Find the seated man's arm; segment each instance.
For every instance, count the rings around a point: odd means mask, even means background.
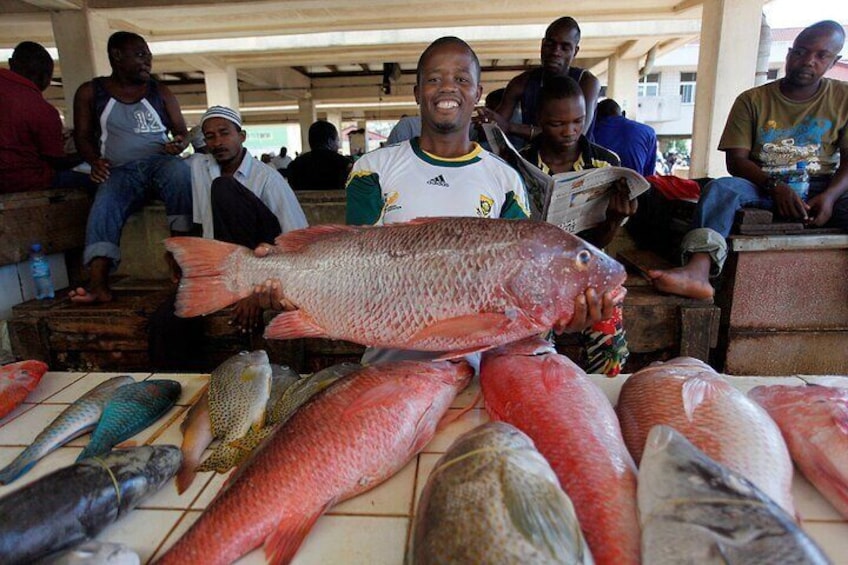
[[[830,182],[826,190],[812,198],[808,202],[810,219],[813,225],[819,226],[823,226],[831,219],[835,202],[848,191],[848,152],[844,152],[845,157],[841,158],[839,167]]]
[[[586,113],[582,133],[585,135],[592,123],[596,108],[601,86],[599,79],[587,70],[582,73],[580,78],[579,85],[584,95]]]
[[[527,81],[527,73],[522,73],[510,81],[505,90],[504,96],[498,108],[494,111],[481,107],[480,112],[484,118],[496,122],[498,126],[505,134],[517,136],[530,141],[533,135],[541,132],[541,128],[528,125],[521,123],[514,123],[510,121],[517,105],[523,94]]]
[[[79,86],[74,99],[74,139],[79,155],[91,165],[91,179],[98,183],[104,182],[109,177],[109,163],[101,156],[97,140],[96,124],[97,118],[94,114],[94,90],[92,81]]]
[[[759,164],[752,160],[750,156],[750,150],[739,148],[730,148],[726,150],[726,165],[729,173],[736,177],[744,178],[759,187],[764,195],[769,195],[774,201],[775,207],[780,215],[789,218],[808,218],[807,206],[799,196],[784,182],[777,182],[773,190],[767,191],[766,187],[770,176],[762,170]]]
[[[165,151],[170,154],[175,155],[179,155],[188,146],[188,130],[179,105],[178,101],[172,92],[164,85],[160,83],[158,87],[165,105],[165,109],[171,124],[171,132],[173,140],[165,145]]]

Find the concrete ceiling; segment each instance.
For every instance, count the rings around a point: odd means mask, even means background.
[[[309,91],[320,112],[339,109],[348,117],[392,117],[411,112],[415,62],[426,44],[442,35],[457,35],[470,43],[482,61],[485,91],[501,87],[521,70],[539,62],[539,42],[548,23],[565,14],[576,18],[582,29],[581,49],[576,65],[590,68],[602,76],[609,56],[643,57],[655,46],[659,55],[675,48],[699,35],[702,0],[644,0],[570,1],[565,10],[561,1],[535,0],[532,5],[514,0],[467,0],[461,4],[451,0],[293,0],[289,1],[149,0],[0,0],[0,49],[10,49],[23,40],[34,40],[48,47],[55,46],[50,12],[56,10],[86,10],[89,16],[107,24],[110,31],[129,30],[146,37],[154,55],[154,73],[171,85],[188,116],[206,106],[203,70],[236,67],[242,108],[248,121],[296,120],[296,99]],[[402,73],[389,95],[381,94],[383,63],[399,63]],[[52,87],[46,96],[61,109],[64,105],[61,89]],[[61,53],[55,76],[61,82]]]

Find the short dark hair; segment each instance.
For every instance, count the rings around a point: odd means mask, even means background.
[[[607,98],[597,103],[596,115],[598,119],[614,116],[618,116],[622,115],[622,110],[619,104],[613,99]]]
[[[576,32],[578,43],[581,37],[581,30],[576,20],[568,15],[557,19],[546,28],[545,36],[547,37],[549,33],[553,31],[554,29],[563,28],[567,30],[575,30]]]
[[[25,41],[18,44],[14,50],[11,59],[9,60],[10,70],[29,79],[38,85],[39,88],[48,86],[53,73],[54,65],[52,58],[48,52],[41,44],[30,41]]]
[[[574,98],[584,98],[583,92],[579,85],[573,78],[566,76],[558,76],[546,79],[539,93],[539,108],[541,108],[547,103],[554,100],[560,100]]]
[[[504,88],[500,88],[490,92],[485,98],[485,107],[493,110],[497,109],[503,99],[506,89]]]
[[[107,41],[107,50],[110,62],[113,58],[112,54],[113,50],[119,50],[132,41],[140,40],[145,41],[143,37],[133,32],[119,31],[112,34]]]
[[[308,142],[312,150],[326,148],[330,148],[330,142],[334,140],[338,140],[338,132],[335,126],[330,122],[322,120],[318,120],[311,124],[308,133]]]
[[[845,31],[841,24],[832,20],[825,20],[810,25],[802,30],[796,38],[795,43],[800,39],[808,37],[817,37],[823,35],[836,35],[840,45],[840,51],[844,44],[845,38]]]
[[[433,41],[422,53],[418,61],[416,71],[416,82],[420,85],[423,64],[433,51],[443,45],[450,44],[462,45],[472,56],[476,68],[475,79],[479,85],[481,78],[481,66],[478,57],[472,48],[463,40],[454,36],[443,36]]]

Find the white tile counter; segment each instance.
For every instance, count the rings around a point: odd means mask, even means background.
[[[480,400],[472,409],[440,431],[420,455],[387,482],[372,490],[335,507],[319,519],[293,561],[298,565],[337,563],[379,565],[402,565],[415,503],[431,469],[457,436],[488,420]],[[138,553],[143,563],[152,561],[178,539],[199,516],[224,483],[226,476],[202,472],[184,495],[178,495],[173,480],[134,511],[102,532],[97,539],[126,544]],[[0,466],[5,466],[57,415],[70,403],[98,383],[117,374],[49,372],[24,404],[0,421]],[[821,546],[835,564],[848,565],[848,522],[837,513],[797,471],[794,483],[795,502],[805,529]],[[132,439],[135,443],[181,444],[179,426],[188,408],[198,397],[208,379],[207,375],[186,375],[136,373],[131,375],[138,380],[154,377],[178,380],[184,387],[175,407],[154,425]],[[48,455],[21,479],[0,489],[1,496],[56,469],[73,463],[88,439],[84,436]],[[742,391],[761,384],[790,383],[792,377],[729,377]],[[451,413],[458,414],[478,397],[479,387],[475,380],[455,401]],[[610,380],[600,376],[594,378],[614,403],[626,375]],[[848,377],[804,377],[809,381],[848,386]],[[239,560],[240,565],[266,563],[260,549]]]

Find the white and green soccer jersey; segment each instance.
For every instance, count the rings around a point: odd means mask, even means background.
[[[356,161],[347,183],[347,223],[354,225],[387,224],[408,221],[420,217],[453,216],[499,218],[529,218],[525,185],[517,172],[499,157],[484,150],[477,143],[469,154],[454,159],[442,159],[421,150],[417,138],[370,152]]]

